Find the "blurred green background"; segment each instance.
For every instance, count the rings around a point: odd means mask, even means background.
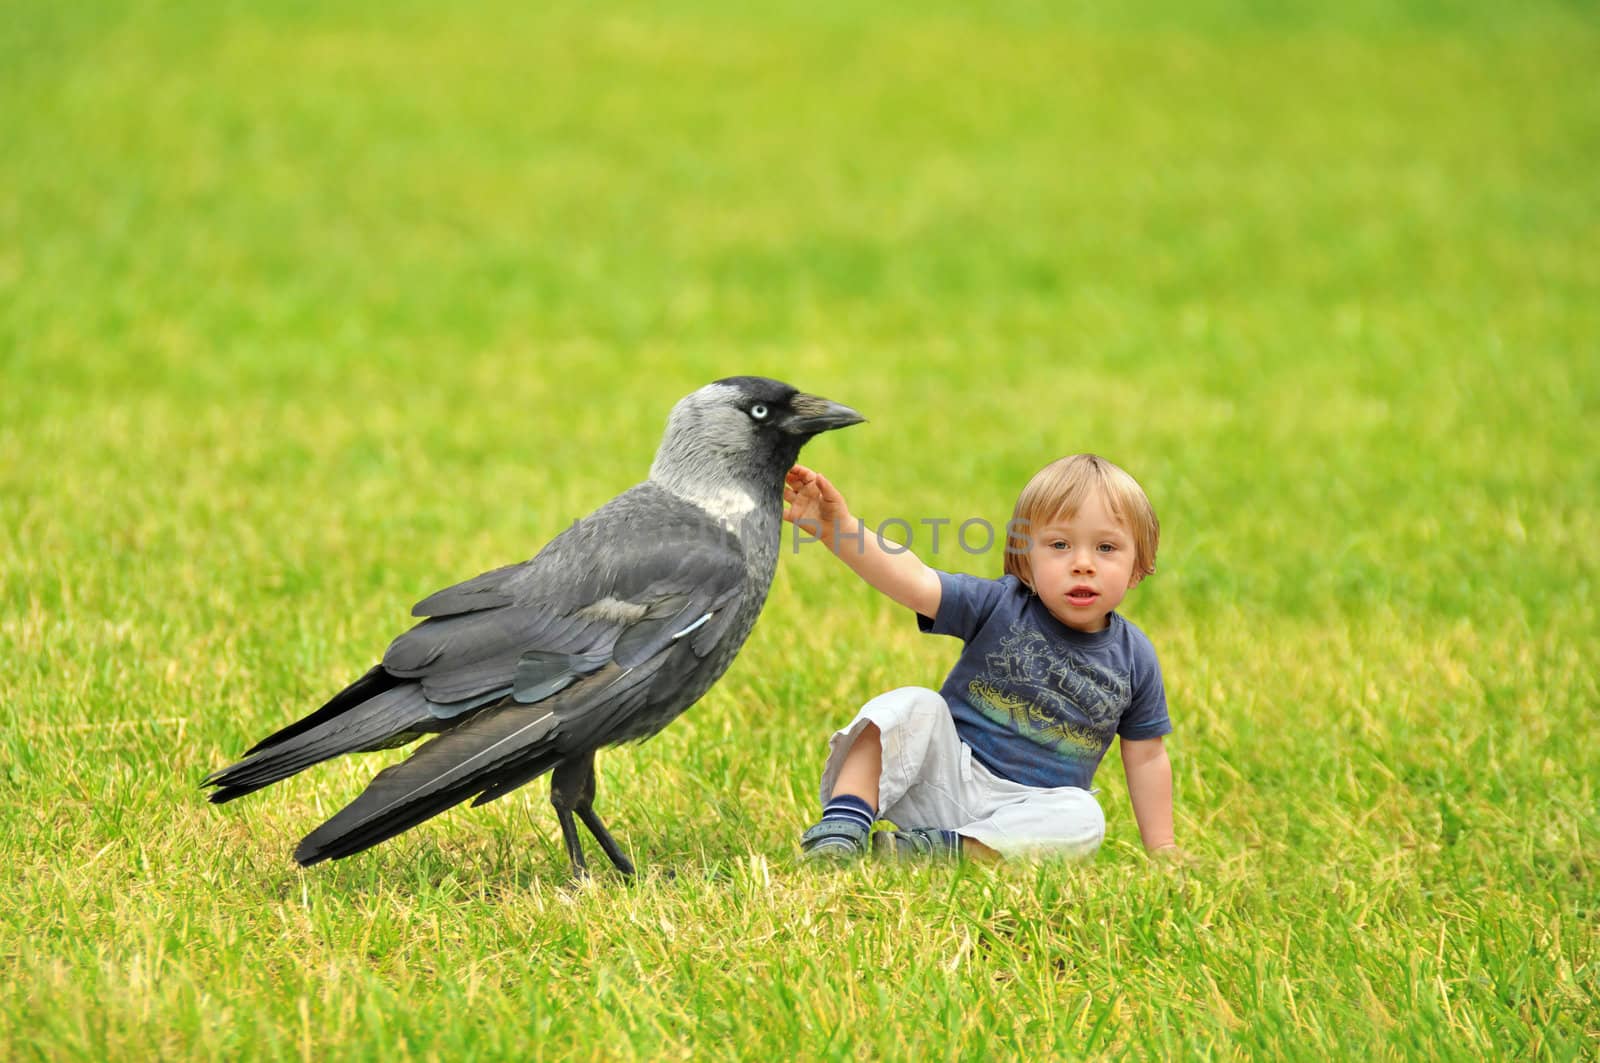
[[[1153,1054],[1570,1058],[1593,1050],[1596,1026],[1596,578],[1600,547],[1600,12],[1590,3],[727,4],[12,3],[0,19],[0,660],[0,845],[13,898],[0,922],[6,1056],[527,1056]],[[225,811],[204,805],[197,779],[365,669],[426,592],[523,556],[645,472],[672,401],[710,379],[767,374],[854,405],[872,420],[807,450],[865,517],[1005,519],[1025,478],[1056,455],[1094,449],[1141,479],[1164,522],[1159,570],[1126,605],[1161,652],[1174,714],[1179,836],[1197,863],[1174,875],[1145,865],[1113,754],[1099,777],[1112,838],[1090,866],[814,874],[792,866],[826,733],[881,688],[939,681],[957,647],[929,638],[815,547],[785,557],[767,614],[725,682],[656,741],[602,758],[602,808],[645,865],[679,873],[569,892],[542,785],[503,805],[444,817],[369,855],[304,874],[288,864],[293,841],[355,792],[383,757],[323,768]],[[931,563],[994,575],[1000,560],[949,550]]]

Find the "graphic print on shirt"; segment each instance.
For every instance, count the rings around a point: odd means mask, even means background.
[[[1011,725],[1022,736],[1061,753],[1097,760],[1111,741],[1118,722],[1131,701],[1129,677],[1053,647],[1041,632],[1021,629],[1002,639],[998,651],[986,655],[984,672],[969,683],[969,703],[989,718]]]

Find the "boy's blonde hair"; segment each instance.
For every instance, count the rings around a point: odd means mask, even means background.
[[[1036,473],[1020,493],[1008,530],[1004,572],[1033,587],[1028,532],[1060,517],[1072,517],[1091,494],[1099,492],[1113,516],[1125,525],[1133,540],[1135,583],[1154,571],[1160,525],[1146,494],[1134,478],[1118,466],[1094,454],[1078,454],[1056,460]]]

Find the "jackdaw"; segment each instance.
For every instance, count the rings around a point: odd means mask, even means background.
[[[213,802],[227,802],[342,753],[388,749],[435,733],[406,760],[378,773],[360,796],[301,841],[294,858],[305,866],[363,851],[473,796],[482,805],[550,771],[552,800],[575,875],[586,871],[574,815],[583,822],[615,867],[630,875],[634,868],[594,810],[596,750],[653,735],[702,696],[727,668],[750,632],[768,594],[781,544],[783,479],[805,443],[817,434],[863,421],[855,410],[771,379],[738,376],[714,382],[681,399],[672,411],[649,477],[555,537],[530,560],[488,572],[423,599],[411,612],[424,620],[394,640],[378,664],[316,711],[256,744],[242,760],[204,779]]]

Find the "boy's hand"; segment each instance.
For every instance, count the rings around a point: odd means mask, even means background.
[[[802,528],[831,547],[836,533],[842,528],[847,528],[853,519],[843,496],[824,476],[802,465],[795,465],[786,476],[784,499],[788,506],[783,515],[783,519]]]
[[[878,535],[871,535],[851,513],[843,497],[826,478],[805,466],[795,465],[786,476],[784,499],[788,506],[783,518],[814,535],[868,584],[898,603],[928,617],[936,617],[942,591],[940,576],[908,550],[887,551]],[[854,549],[844,549],[844,544],[854,542]]]

